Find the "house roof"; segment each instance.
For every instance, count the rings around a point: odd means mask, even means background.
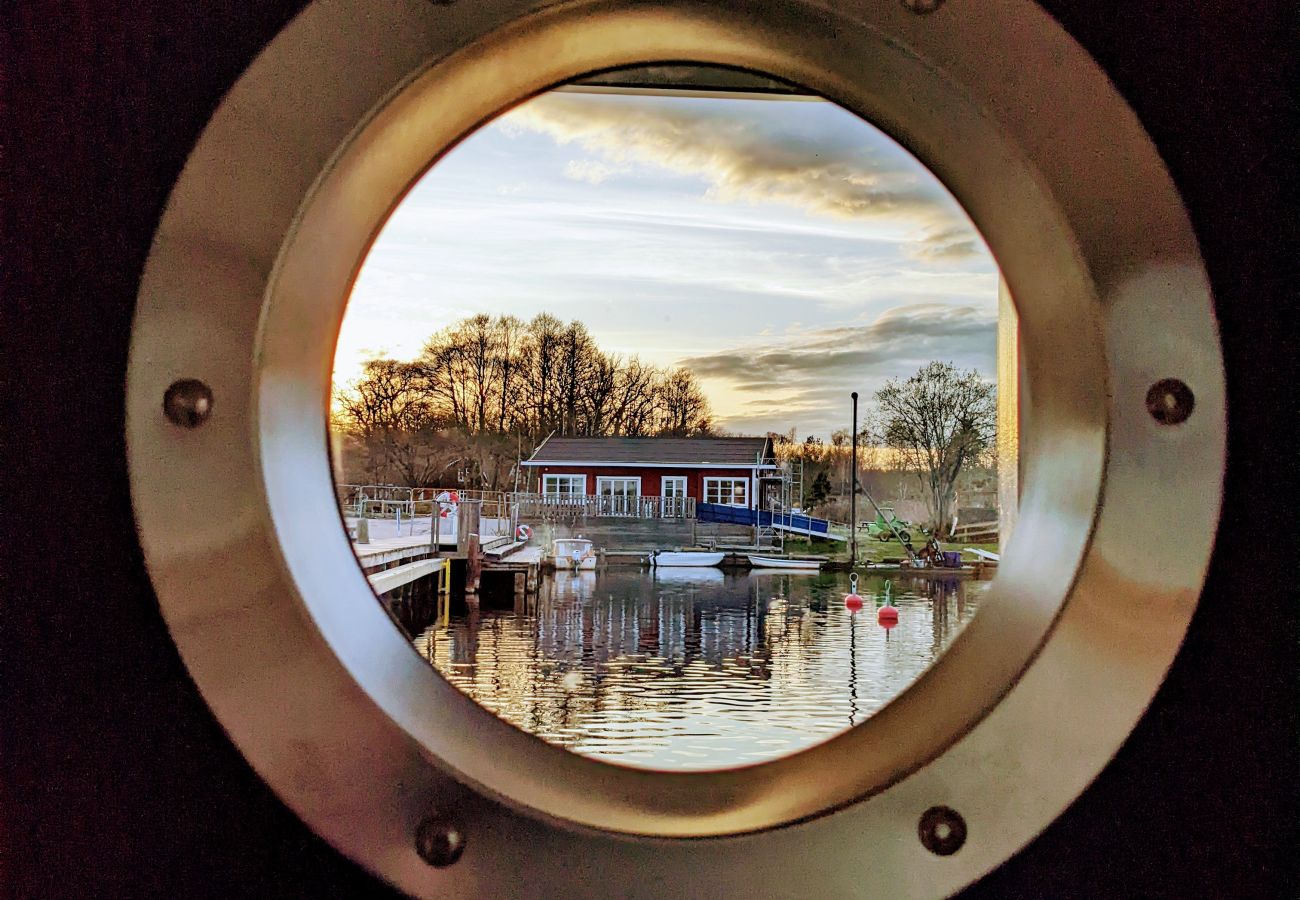
[[[634,466],[704,466],[749,468],[771,459],[769,440],[763,437],[693,438],[648,437],[644,438],[585,438],[551,437],[544,441],[523,465],[528,466],[551,466],[559,464],[594,465],[604,464]]]

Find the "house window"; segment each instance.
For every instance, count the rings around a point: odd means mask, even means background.
[[[597,479],[597,492],[599,496],[599,513],[605,515],[632,515],[637,514],[641,488],[641,479],[637,477],[625,478],[602,477]]]
[[[554,496],[581,496],[585,495],[586,476],[581,474],[548,474],[543,476],[543,494]]]
[[[717,504],[748,507],[749,489],[749,480],[745,478],[706,478],[704,480],[704,502],[710,504]]]
[[[686,484],[688,480],[683,476],[665,476],[661,478],[662,494],[662,515],[669,517],[682,517],[685,513]]]

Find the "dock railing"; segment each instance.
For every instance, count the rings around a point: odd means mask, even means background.
[[[392,485],[372,485],[336,484],[336,494],[340,508],[345,516],[359,518],[394,518],[400,514],[402,518],[409,518],[416,514],[414,495],[416,489]]]
[[[483,520],[509,520],[511,533],[520,521],[532,519],[566,521],[587,517],[613,517],[651,519],[692,519],[696,517],[696,499],[689,497],[630,496],[603,494],[593,495],[464,490],[457,488],[412,488],[387,485],[360,485],[340,484],[336,486],[340,508],[346,517],[367,519],[432,517],[470,501],[478,505]]]
[[[348,517],[375,518],[394,518],[399,512],[402,518],[429,517],[439,510],[462,501],[472,500],[482,503],[482,516],[492,518],[507,518],[511,515],[512,497],[510,492],[471,490],[438,487],[418,488],[389,485],[336,484],[336,491],[340,508]]]

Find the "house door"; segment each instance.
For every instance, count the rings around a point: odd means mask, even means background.
[[[628,516],[637,514],[640,495],[640,478],[617,478],[603,477],[598,479],[599,514],[605,515]]]
[[[685,515],[686,484],[687,480],[685,476],[666,476],[661,479],[662,487],[662,516],[680,518]]]

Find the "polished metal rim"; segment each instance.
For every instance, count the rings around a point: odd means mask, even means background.
[[[710,891],[941,894],[961,887],[1014,853],[1066,807],[1117,750],[1159,685],[1195,606],[1218,518],[1224,449],[1223,377],[1207,281],[1184,210],[1149,138],[1095,63],[1042,11],[1024,0],[945,4],[923,16],[898,3],[777,1],[741,5],[692,2],[482,2],[473,7],[343,1],[311,5],[269,45],[222,102],[173,191],[142,280],[129,368],[127,425],[133,500],[151,576],[173,637],[209,705],[258,772],[317,833],[395,884],[415,894]],[[573,755],[509,726],[457,691],[414,653],[373,599],[338,524],[325,435],[331,357],[348,289],[369,243],[399,197],[436,156],[503,109],[545,88],[598,69],[665,60],[743,66],[807,86],[885,128],[939,175],[981,228],[1018,302],[1025,363],[1025,490],[1019,523],[989,603],[938,662],[895,701],[863,725],[795,756],[735,770],[674,775],[620,767]],[[417,850],[416,831],[430,817],[455,822],[468,841],[452,867],[431,867]],[[169,416],[163,394],[186,378],[211,391],[202,418]],[[948,854],[918,831],[937,809],[956,810],[966,841]],[[1147,394],[1172,379],[1196,398],[1190,417],[1158,416]]]

